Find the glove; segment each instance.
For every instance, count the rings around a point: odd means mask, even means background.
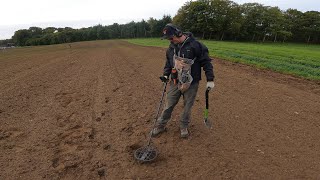
[[[213,89],[214,87],[214,81],[208,81],[206,86],[207,90],[208,88]]]
[[[167,76],[163,75],[165,76],[160,76],[160,80],[165,83],[167,83],[169,80],[168,76]]]

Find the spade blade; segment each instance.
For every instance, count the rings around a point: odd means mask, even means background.
[[[204,119],[204,122],[207,128],[211,129],[212,127],[212,123],[209,119],[205,118],[207,119]]]
[[[204,122],[206,126],[206,127],[211,129],[212,127],[212,123],[208,118],[208,109],[205,109],[204,114]]]

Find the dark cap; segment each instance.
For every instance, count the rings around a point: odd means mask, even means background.
[[[174,36],[175,36],[179,37],[181,32],[177,27],[172,24],[167,24],[164,28],[162,32],[163,34],[162,39],[169,39],[173,37]]]

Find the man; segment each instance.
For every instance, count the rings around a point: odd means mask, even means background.
[[[151,132],[152,136],[156,136],[166,131],[165,127],[171,116],[173,109],[178,102],[181,96],[183,96],[184,108],[181,115],[180,126],[181,137],[186,139],[189,135],[188,126],[190,121],[191,109],[194,103],[201,77],[201,66],[204,69],[206,77],[207,83],[206,87],[213,89],[214,87],[214,78],[213,67],[211,63],[211,60],[208,55],[208,51],[207,47],[195,39],[191,33],[184,33],[172,24],[167,24],[163,30],[163,39],[167,39],[171,42],[166,53],[166,61],[163,75],[159,78],[164,82],[169,82],[169,89],[167,95],[167,102],[162,114],[157,121],[156,127]]]

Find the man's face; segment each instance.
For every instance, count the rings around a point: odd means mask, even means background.
[[[180,43],[179,38],[178,38],[175,36],[172,37],[168,39],[171,43],[177,44]]]

